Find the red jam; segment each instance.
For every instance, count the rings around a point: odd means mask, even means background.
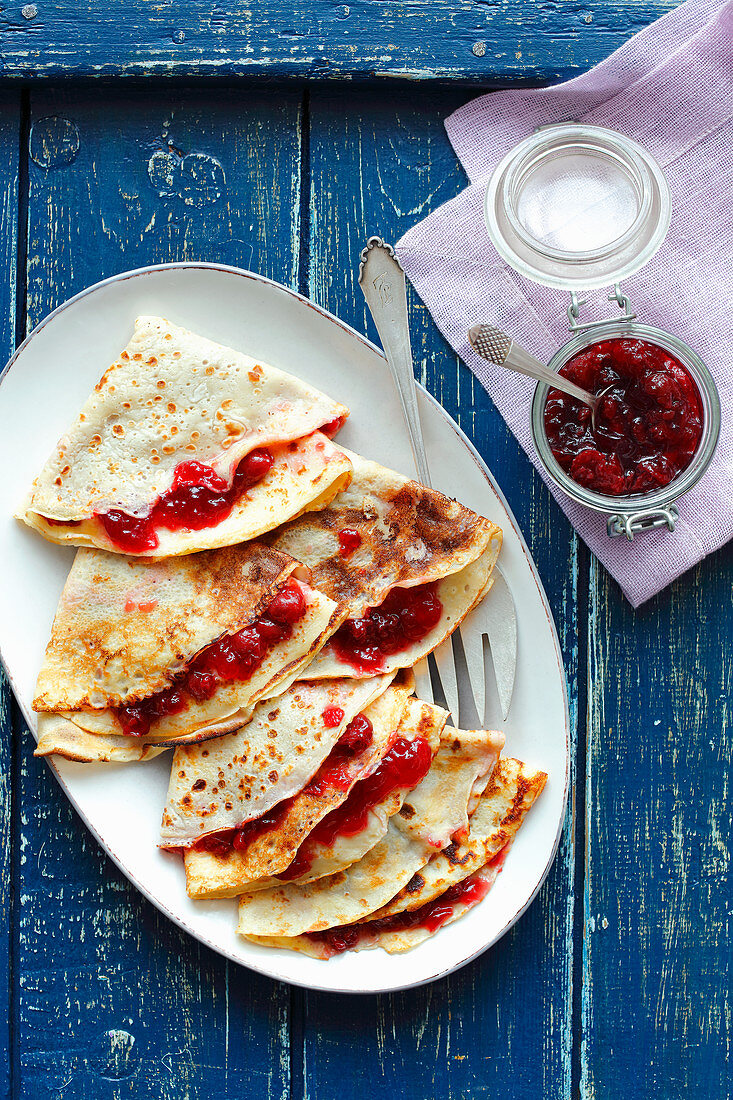
[[[359,713],[351,720],[319,770],[304,791],[307,795],[320,796],[329,788],[345,791],[351,786],[352,777],[347,763],[368,748],[373,740],[373,725],[366,715]]]
[[[341,755],[354,757],[362,753],[373,741],[373,725],[366,715],[358,713],[347,726],[337,745],[338,750]]]
[[[265,613],[248,626],[233,635],[224,635],[198,654],[170,688],[139,701],[116,708],[115,713],[125,735],[143,736],[148,733],[153,722],[166,716],[178,713],[188,706],[188,696],[199,702],[212,698],[220,682],[243,681],[248,680],[262,663],[271,647],[290,637],[294,625],[305,613],[307,604],[304,594],[297,582],[290,578],[269,604]]]
[[[286,816],[298,795],[281,802],[265,814],[238,827],[218,831],[200,839],[194,847],[209,851],[218,856],[226,856],[233,850],[243,851],[260,836],[279,826]],[[337,766],[343,768],[343,760],[354,755],[370,745],[373,735],[372,724],[364,714],[358,714],[349,724],[318,773],[320,786],[316,787],[316,779],[305,789],[305,793],[322,794],[327,787],[329,773]]]
[[[324,725],[328,728],[335,728],[340,724],[344,717],[344,710],[340,707],[333,705],[328,705],[322,713]]]
[[[59,520],[44,516],[43,517],[48,525],[53,526],[75,527],[80,525],[82,521],[80,520]]]
[[[502,870],[510,849],[510,844],[506,844],[492,859],[488,861],[487,866],[496,869],[499,874]]]
[[[147,516],[134,516],[119,510],[96,514],[111,541],[123,551],[134,554],[156,549],[159,544],[157,528],[198,530],[216,525],[229,516],[236,503],[246,491],[265,477],[273,465],[273,457],[269,450],[260,447],[247,454],[237,466],[231,486],[208,465],[194,460],[181,462],[175,467],[172,487],[160,496]]]
[[[332,438],[343,426],[346,420],[346,416],[340,416],[324,424],[319,430],[328,437]]]
[[[232,850],[243,851],[259,837],[265,833],[278,827],[287,815],[295,798],[289,798],[279,803],[268,812],[238,827],[219,831],[202,838],[194,845],[196,849],[208,851],[220,857],[227,857]]]
[[[378,672],[383,666],[385,657],[404,651],[412,644],[421,641],[437,626],[442,614],[442,604],[437,595],[437,581],[409,588],[393,588],[379,607],[369,609],[364,617],[346,621],[333,636],[332,643],[339,658],[349,663],[360,672]]]
[[[310,870],[317,845],[332,847],[338,836],[356,836],[367,827],[369,814],[373,807],[399,789],[412,789],[425,776],[432,762],[432,750],[427,740],[421,737],[409,740],[399,736],[394,742],[375,771],[369,776],[355,784],[347,799],[319,822],[298,850],[294,860],[280,877],[287,880],[298,878]]]
[[[699,389],[686,368],[670,353],[647,341],[619,337],[592,345],[562,367],[560,373],[594,394],[607,390],[597,414],[595,431],[591,427],[590,408],[555,389],[550,390],[544,412],[545,430],[552,453],[565,472],[577,483],[600,494],[615,496],[648,492],[665,486],[690,465],[702,435],[703,413]]]
[[[418,908],[358,925],[345,926],[307,934],[308,938],[324,944],[330,956],[341,953],[356,946],[360,940],[382,932],[399,932],[422,926],[432,933],[436,931],[450,919],[457,904],[476,904],[487,894],[491,884],[475,874],[450,887],[440,896]]]
[[[338,536],[339,548],[338,552],[340,556],[346,558],[351,556],[362,544],[362,537],[358,530],[351,528],[345,528],[338,532]]]

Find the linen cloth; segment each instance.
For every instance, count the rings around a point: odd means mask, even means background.
[[[491,173],[503,156],[539,125],[570,120],[608,127],[627,135],[649,150],[661,165],[672,192],[672,224],[664,244],[644,269],[622,283],[640,322],[674,332],[700,354],[717,380],[722,404],[722,429],[715,457],[705,476],[678,504],[680,515],[674,534],[665,529],[640,533],[631,541],[606,536],[606,518],[572,502],[552,486],[548,486],[577,531],[617,581],[635,608],[733,536],[733,426],[730,415],[733,395],[733,0],[690,0],[638,34],[596,68],[564,84],[542,89],[492,92],[469,103],[446,119],[447,133],[470,180],[470,186],[409,231],[396,246],[401,264],[447,339],[480,380],[522,446],[539,470],[530,432],[530,400],[534,382],[487,363],[473,352],[467,341],[467,329],[478,321],[492,321],[545,363],[569,337],[567,315],[569,293],[540,286],[520,276],[499,257],[487,235],[483,211],[484,192]],[[606,301],[607,289],[588,293],[581,320],[612,315],[619,307]]]

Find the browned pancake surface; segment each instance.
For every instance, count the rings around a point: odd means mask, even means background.
[[[169,685],[175,674],[204,647],[223,634],[237,632],[258,616],[297,564],[289,556],[261,543],[247,543],[156,563],[90,549],[79,549],[62,594],[38,682],[34,710],[45,711],[112,706],[157,692]]]
[[[313,585],[338,602],[346,602],[352,617],[381,602],[392,586],[426,583],[457,572],[478,558],[493,541],[497,554],[501,543],[501,531],[495,524],[442,494],[357,455],[345,451],[355,467],[350,485],[335,497],[328,507],[299,517],[271,536],[273,545],[292,554],[312,569]],[[362,542],[356,551],[345,557],[340,551],[338,533],[346,528],[358,532]]]

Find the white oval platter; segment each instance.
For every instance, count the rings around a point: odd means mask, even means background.
[[[31,700],[56,606],[74,552],[48,543],[11,517],[37,472],[103,372],[129,340],[136,315],[157,314],[298,375],[351,407],[351,417],[337,442],[411,476],[415,471],[396,393],[383,354],[356,331],[292,291],[257,274],[218,265],[172,264],[131,271],[94,285],[55,310],[28,337],[5,370],[0,387],[0,539],[0,654],[27,723],[35,731]],[[569,777],[569,720],[562,660],[554,625],[537,572],[514,519],[488,468],[452,419],[424,390],[420,392],[420,410],[435,486],[499,524],[505,533],[500,563],[512,591],[517,609],[519,658],[505,751],[546,770],[550,780],[519,834],[504,869],[486,899],[466,916],[405,955],[389,956],[380,949],[342,955],[327,962],[251,944],[237,936],[235,901],[195,902],[186,897],[181,859],[156,848],[170,765],[169,754],[139,765],[85,765],[62,761],[50,765],[67,797],[114,862],[147,898],[188,933],[235,962],[284,981],[322,990],[365,993],[401,989],[428,982],[460,967],[497,941],[526,909],[538,891],[552,863],[562,827]],[[502,727],[496,697],[490,697],[494,725]]]

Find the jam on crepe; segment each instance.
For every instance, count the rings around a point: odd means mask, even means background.
[[[356,947],[361,940],[368,939],[373,934],[405,931],[415,928],[424,928],[433,934],[453,916],[456,905],[476,904],[486,896],[491,884],[477,873],[450,887],[440,896],[418,908],[360,924],[354,924],[306,934],[308,938],[325,946],[329,957]],[[493,859],[487,866],[493,866]]]
[[[410,740],[403,737],[397,737],[374,772],[354,785],[347,799],[319,822],[301,845],[293,861],[279,877],[286,880],[299,878],[310,870],[318,845],[332,847],[339,836],[353,837],[359,834],[367,827],[370,810],[399,789],[412,789],[422,780],[431,766],[433,754],[429,742],[420,736]]]
[[[286,816],[295,798],[290,798],[284,800],[263,815],[236,828],[223,830],[208,835],[197,841],[195,847],[200,850],[204,850],[223,858],[227,857],[233,850],[243,851],[261,835],[279,826]]]
[[[271,452],[263,447],[252,451],[239,462],[230,486],[212,467],[195,460],[183,461],[176,466],[171,487],[158,498],[147,516],[134,516],[118,509],[96,514],[111,541],[123,551],[134,554],[155,549],[159,543],[156,528],[198,530],[216,525],[228,517],[234,506],[247,490],[262,480],[274,465]]]
[[[328,728],[335,728],[340,724],[344,717],[344,712],[342,708],[336,705],[330,704],[324,708],[322,713],[323,723]]]
[[[186,460],[175,465],[172,486],[159,496],[146,515],[136,515],[117,509],[94,513],[112,543],[125,553],[138,554],[155,550],[159,544],[157,529],[180,530],[200,530],[217,525],[229,516],[236,503],[251,488],[263,480],[272,468],[274,461],[271,449],[259,447],[246,454],[236,467],[231,484],[208,464],[194,460]],[[341,416],[328,422],[319,429],[331,439],[343,425],[347,417]],[[60,520],[43,516],[49,526],[76,527],[82,520]]]
[[[302,793],[319,796],[330,786],[342,790],[351,785],[351,779],[347,775],[345,788],[343,784],[345,772],[344,763],[368,747],[373,740],[373,727],[366,715],[359,713],[348,725],[314,778]],[[284,820],[298,794],[282,801],[265,814],[238,827],[218,831],[200,839],[194,846],[220,856],[226,856],[233,850],[242,851],[261,835],[277,827]]]
[[[341,429],[346,421],[346,416],[340,416],[324,424],[319,430],[331,439]]]
[[[345,621],[331,640],[337,656],[361,672],[371,673],[381,671],[386,657],[401,652],[425,638],[439,623],[442,612],[442,604],[437,594],[437,581],[407,588],[394,587],[380,606],[369,609],[363,617]]]
[[[702,401],[696,384],[681,362],[663,348],[643,340],[617,337],[591,345],[562,366],[560,373],[594,394],[606,391],[597,413],[595,430],[591,426],[591,409],[558,390],[550,389],[544,411],[545,432],[555,459],[574,481],[592,491],[611,496],[645,493],[664,487],[689,466],[700,441],[703,425]]]
[[[358,530],[351,528],[344,528],[338,532],[339,551],[338,549],[339,556],[346,558],[351,556],[362,544],[362,537]]]
[[[294,625],[306,612],[306,599],[300,584],[290,577],[259,618],[235,634],[222,636],[198,654],[171,687],[139,701],[115,708],[115,713],[124,734],[142,736],[148,733],[153,722],[161,718],[178,713],[188,706],[189,698],[202,702],[211,698],[220,683],[248,680],[262,663],[273,646],[290,637]]]
[[[352,775],[348,763],[372,744],[373,738],[373,725],[365,714],[359,713],[349,723],[328,756],[304,791],[306,795],[319,796],[331,787],[343,791],[348,790],[352,783]]]

